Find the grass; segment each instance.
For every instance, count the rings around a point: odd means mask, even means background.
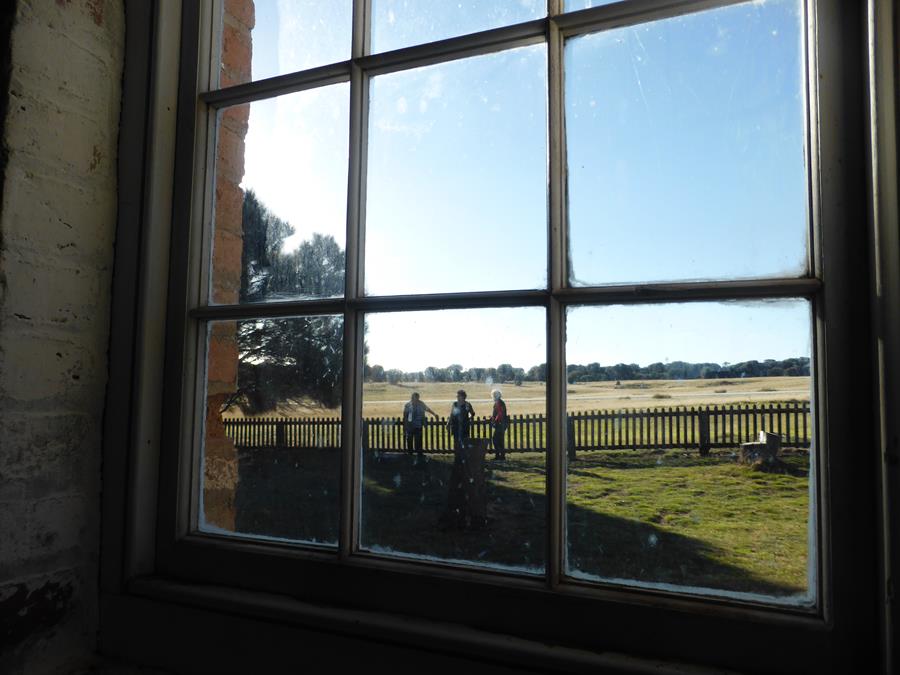
[[[741,402],[774,402],[792,400],[809,400],[810,377],[762,377],[731,380],[657,380],[609,382],[572,383],[567,386],[567,409],[572,412],[596,410],[636,409],[659,405],[659,399],[668,399],[666,405],[689,406],[713,404],[719,405]],[[363,417],[399,417],[402,413],[403,405],[415,390],[439,415],[446,416],[458,388],[464,388],[477,414],[484,415],[490,412],[492,401],[490,391],[496,386],[502,389],[510,414],[546,414],[546,390],[544,382],[525,382],[519,387],[509,383],[499,385],[473,382],[459,383],[424,383],[403,382],[396,384],[367,382],[363,386]],[[262,416],[312,417],[335,417],[340,415],[340,408],[323,408],[312,401],[281,405],[276,412],[267,412]],[[242,417],[238,408],[231,408],[226,416]]]
[[[695,450],[655,452],[603,451],[581,453],[568,472],[568,552],[570,569],[590,576],[786,596],[806,591],[808,494],[808,455],[804,450],[784,450],[784,473],[760,473],[738,464],[732,452],[715,452],[701,459]],[[545,564],[546,511],[544,455],[536,453],[511,454],[506,462],[485,461],[488,525],[481,530],[447,531],[438,526],[446,506],[452,455],[432,455],[418,463],[406,454],[388,453],[380,458],[368,454],[363,460],[361,540],[364,549],[542,572]],[[246,533],[311,541],[337,541],[339,454],[327,451],[268,449],[243,451],[240,460],[240,480],[236,497],[237,529]]]

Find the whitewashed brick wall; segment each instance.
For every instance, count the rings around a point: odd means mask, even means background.
[[[97,622],[97,570],[99,553],[101,433],[107,366],[110,291],[116,218],[116,164],[124,37],[123,0],[18,0],[11,44],[12,60],[8,113],[2,140],[8,152],[0,214],[0,618],[3,626],[0,673],[73,672],[95,649]]]

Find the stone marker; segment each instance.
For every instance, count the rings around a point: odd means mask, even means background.
[[[760,462],[766,464],[770,464],[775,462],[780,451],[781,445],[781,437],[777,434],[761,430],[757,442],[742,443],[740,447],[740,454],[739,459],[740,463],[750,465]]]
[[[486,491],[484,475],[484,460],[488,439],[468,439],[466,448],[457,448],[450,477],[446,512],[440,517],[439,524],[445,528],[480,528],[486,524]]]

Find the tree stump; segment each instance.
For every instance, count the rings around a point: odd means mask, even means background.
[[[476,529],[484,526],[486,522],[486,489],[484,475],[484,460],[488,439],[469,439],[464,447],[457,448],[454,453],[455,456],[450,478],[446,510],[439,520],[439,524],[446,529],[455,528],[459,529],[472,528]]]

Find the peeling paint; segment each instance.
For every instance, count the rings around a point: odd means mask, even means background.
[[[86,5],[92,17],[94,22],[97,26],[101,26],[103,24],[104,10],[104,4],[103,0],[87,0]]]

